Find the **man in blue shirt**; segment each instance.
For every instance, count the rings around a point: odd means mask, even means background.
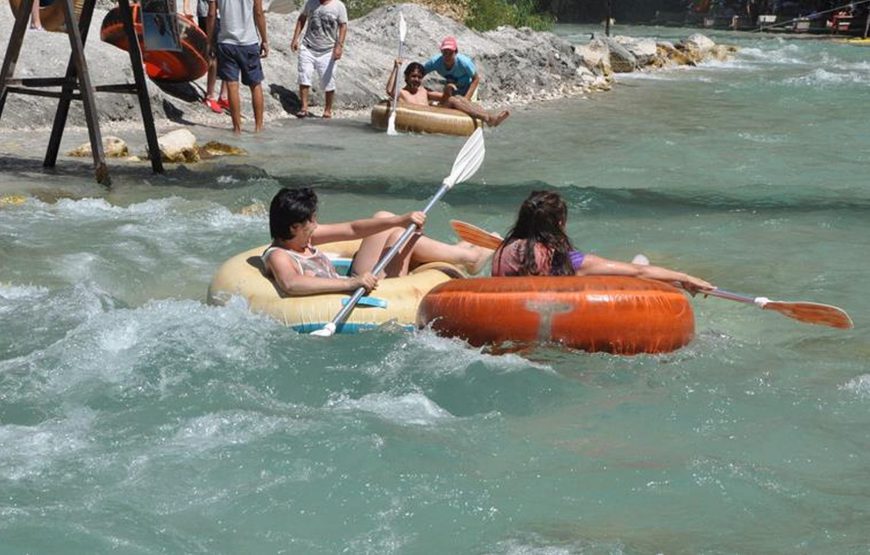
[[[443,39],[440,46],[441,54],[435,56],[424,64],[424,75],[434,71],[446,79],[446,83],[443,94],[445,99],[454,95],[460,95],[469,100],[475,100],[480,77],[471,58],[463,54],[459,54],[457,42],[454,37],[448,36]]]

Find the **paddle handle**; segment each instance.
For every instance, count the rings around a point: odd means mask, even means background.
[[[396,242],[390,249],[378,262],[372,270],[372,274],[377,275],[391,262],[396,255],[406,244],[417,229],[416,224],[410,224]],[[345,321],[364,295],[367,290],[363,287],[359,287],[354,293],[349,300],[326,327],[334,332]],[[423,209],[422,213],[428,213],[431,208],[441,199],[452,186],[452,184],[444,183]]]

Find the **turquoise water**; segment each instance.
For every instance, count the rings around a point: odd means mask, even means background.
[[[475,178],[451,191],[430,216],[429,233],[448,241],[450,217],[505,231],[521,199],[534,187],[558,187],[570,202],[569,230],[579,246],[618,259],[641,253],[736,291],[788,300],[814,300],[844,307],[856,322],[853,331],[830,330],[720,299],[694,299],[698,338],[676,354],[625,358],[546,349],[527,356],[493,356],[425,331],[407,333],[393,329],[316,341],[248,312],[241,301],[219,308],[204,305],[206,287],[218,264],[235,253],[267,241],[265,216],[241,208],[268,201],[279,186],[314,182],[321,194],[323,219],[348,218],[383,209],[403,211],[421,207],[447,173],[463,140],[449,137],[386,137],[355,121],[287,122],[240,141],[252,156],[172,169],[162,178],[136,166],[113,165],[115,188],[108,193],[93,185],[87,167],[64,159],[57,174],[39,173],[39,158],[3,158],[3,190],[32,193],[23,205],[0,207],[0,549],[2,553],[795,553],[866,553],[870,544],[870,342],[867,338],[870,199],[866,171],[869,155],[870,65],[868,50],[829,42],[724,34],[713,37],[742,47],[734,61],[620,78],[613,92],[517,110],[504,126],[487,133],[487,160]],[[629,35],[687,36],[688,30],[634,28]],[[583,41],[587,28],[561,27],[559,33]],[[198,137],[227,138],[220,130],[193,128]]]

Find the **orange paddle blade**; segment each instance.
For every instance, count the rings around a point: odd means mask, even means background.
[[[491,249],[496,249],[502,244],[502,238],[492,234],[472,224],[457,220],[450,220],[450,224],[457,236],[461,239],[475,245]]]
[[[834,306],[811,302],[794,302],[770,301],[764,305],[762,309],[777,311],[789,317],[802,322],[832,327],[840,329],[849,329],[853,327],[853,323],[846,311]]]

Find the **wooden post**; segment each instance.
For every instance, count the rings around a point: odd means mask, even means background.
[[[9,93],[58,98],[59,100],[43,165],[48,168],[55,166],[70,107],[71,100],[82,100],[94,159],[96,180],[101,184],[110,185],[110,179],[103,149],[94,91],[129,94],[136,94],[139,102],[153,171],[161,174],[163,168],[145,76],[142,64],[142,57],[132,18],[129,0],[119,0],[119,5],[129,45],[129,52],[135,83],[92,87],[84,53],[84,48],[97,0],[84,0],[77,25],[72,0],[57,0],[63,7],[67,34],[70,41],[71,53],[64,77],[13,79],[16,66],[24,38],[31,9],[35,0],[22,0],[21,11],[17,15],[0,73],[0,118]],[[39,88],[60,86],[60,91],[46,91]]]
[[[70,104],[76,89],[80,91],[84,109],[92,152],[94,158],[95,176],[98,183],[109,186],[111,181],[105,159],[95,100],[84,54],[84,48],[96,0],[85,0],[78,25],[76,21],[71,0],[57,0],[63,2],[67,33],[70,41],[71,53],[66,72],[66,76],[71,84],[73,77],[78,77],[76,85],[68,84],[63,86],[43,166],[49,168],[55,166],[65,125],[67,120]]]
[[[157,173],[163,173],[162,158],[157,139],[144,70],[141,51],[132,19],[132,11],[128,0],[119,0],[118,4],[129,46],[128,50],[134,77],[148,147],[149,155],[153,171]]]
[[[8,82],[13,76],[22,44],[33,2],[39,0],[23,0],[18,14],[15,14],[16,19],[6,52],[2,68],[0,71],[0,118],[2,114],[4,108],[8,92]]]

